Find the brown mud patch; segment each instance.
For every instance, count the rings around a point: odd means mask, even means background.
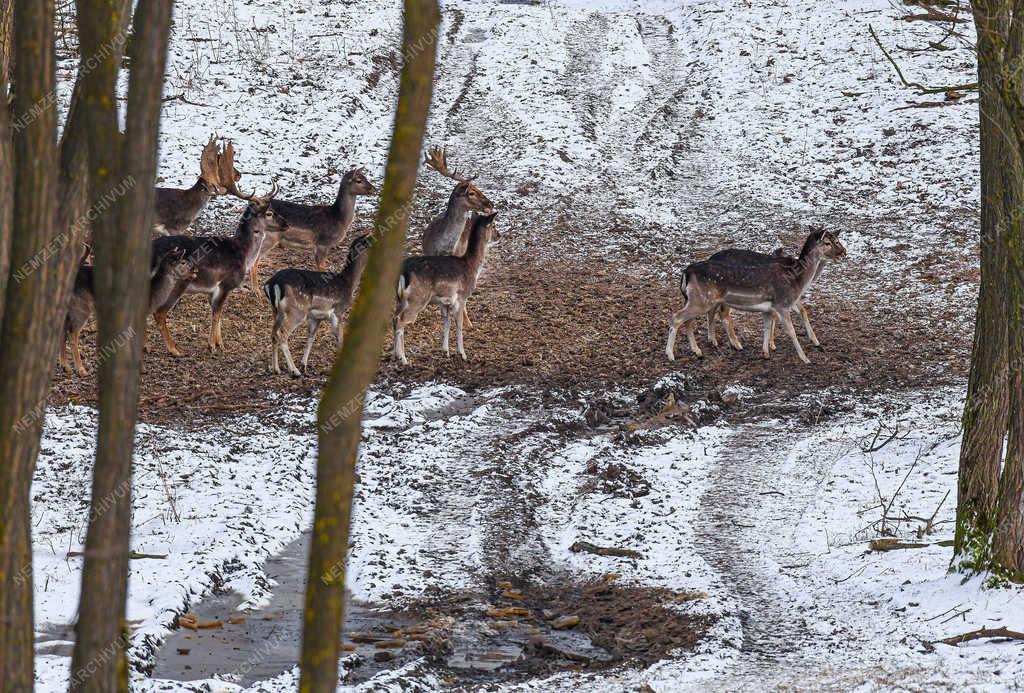
[[[813,348],[798,325],[798,335],[813,364],[801,364],[782,331],[777,337],[778,349],[768,361],[760,356],[760,317],[738,315],[738,330],[746,348],[738,353],[729,347],[720,329],[721,347],[709,347],[702,324],[697,333],[705,358],[692,356],[683,334],[677,342],[677,361],[668,363],[664,350],[670,314],[681,306],[676,272],[665,271],[664,279],[638,274],[668,264],[665,259],[637,258],[635,262],[607,261],[597,258],[574,262],[541,258],[498,246],[468,307],[474,326],[465,336],[468,363],[455,356],[440,353],[441,323],[438,309],[428,307],[406,333],[410,366],[400,368],[392,356],[389,335],[377,382],[381,386],[443,381],[471,389],[515,384],[574,392],[621,388],[643,390],[668,373],[684,374],[693,397],[701,397],[733,383],[773,392],[782,399],[827,389],[864,393],[906,390],[962,380],[968,366],[971,316],[952,303],[936,308],[919,301],[910,302],[897,314],[851,290],[869,281],[869,270],[850,263],[830,268],[808,304],[823,349]],[[140,413],[144,421],[181,423],[212,416],[274,409],[279,393],[317,394],[325,383],[335,352],[323,326],[311,356],[309,374],[299,378],[268,374],[271,314],[263,296],[242,287],[229,297],[223,327],[227,352],[211,355],[205,347],[211,313],[205,296],[187,296],[171,314],[168,323],[185,357],[170,357],[152,324],[147,335],[150,350],[142,366]],[[95,380],[57,372],[50,403],[96,403]],[[261,279],[266,280],[279,267],[309,265],[309,252],[277,250],[262,264]],[[91,369],[94,363],[95,333],[92,322],[83,335],[83,355]],[[291,337],[293,357],[300,358],[306,332],[303,325]],[[334,267],[343,254],[336,250]]]

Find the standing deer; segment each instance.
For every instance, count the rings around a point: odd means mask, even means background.
[[[718,252],[711,256],[709,260],[745,265],[778,262],[792,266],[796,263],[797,258],[785,254],[784,249],[778,248],[771,255],[740,249],[730,249]],[[737,350],[742,350],[743,346],[736,332],[731,310],[724,304],[718,307],[715,314],[709,313],[707,317],[707,326],[709,341],[715,347],[719,347],[715,325],[717,320],[721,320],[725,326],[730,344]],[[808,312],[802,299],[793,304],[801,316],[806,334],[814,346],[821,347],[820,343],[811,325]],[[776,348],[775,341],[776,322],[773,315],[769,335],[769,347],[773,352]],[[810,283],[817,281],[826,266],[822,262]]]
[[[675,361],[674,350],[678,329],[685,324],[691,349],[698,357],[703,356],[694,336],[692,321],[724,306],[731,309],[763,313],[763,353],[766,359],[770,356],[769,338],[772,316],[778,319],[791,339],[801,361],[810,364],[797,338],[789,313],[818,273],[821,265],[826,259],[839,259],[847,253],[834,233],[818,229],[808,236],[798,258],[791,264],[776,261],[757,264],[733,264],[710,259],[689,265],[683,272],[681,287],[686,299],[684,307],[673,315],[665,351],[670,361]]]
[[[62,368],[67,372],[72,371],[67,356],[67,348],[70,341],[72,355],[77,373],[82,376],[87,376],[88,372],[83,363],[80,350],[80,334],[86,322],[93,312],[95,304],[94,285],[94,267],[82,264],[77,271],[73,290],[64,324],[64,333],[60,359]],[[182,283],[186,283],[198,277],[198,270],[183,250],[172,250],[160,258],[150,270],[150,291],[147,315],[151,314],[173,294]]]
[[[409,364],[405,352],[404,335],[406,326],[413,322],[427,304],[439,305],[443,316],[442,351],[449,356],[450,319],[453,312],[456,320],[457,350],[463,361],[467,360],[463,344],[463,328],[466,304],[473,292],[482,269],[489,243],[501,237],[494,223],[496,214],[473,216],[466,252],[462,255],[443,255],[410,257],[405,260],[397,288],[398,306],[393,322],[395,356],[402,365]]]
[[[367,261],[373,237],[369,234],[353,239],[344,268],[338,273],[287,269],[277,272],[261,289],[271,305],[274,321],[271,333],[271,371],[280,375],[279,351],[283,352],[289,372],[295,377],[305,373],[317,330],[323,320],[328,320],[339,348],[342,344],[343,330],[341,320],[351,304],[359,279]],[[307,323],[308,335],[302,359],[302,373],[295,367],[288,345],[289,337],[303,320]]]
[[[463,255],[466,251],[471,225],[467,222],[470,212],[486,215],[494,214],[494,206],[479,188],[471,183],[477,176],[462,177],[456,169],[449,170],[446,149],[433,147],[425,155],[424,163],[442,175],[457,182],[450,196],[445,211],[430,222],[423,234],[422,244],[424,256]],[[463,306],[463,317],[467,326],[472,330],[472,323]]]
[[[169,352],[176,357],[181,355],[167,327],[166,316],[184,293],[206,293],[211,306],[212,318],[208,342],[209,349],[214,354],[218,348],[225,351],[221,331],[222,315],[229,293],[242,284],[268,238],[283,233],[288,225],[271,206],[271,201],[277,190],[276,182],[270,193],[262,197],[244,193],[239,194],[250,202],[233,236],[225,237],[208,236],[204,237],[168,236],[154,240],[154,257],[158,259],[172,250],[183,249],[198,269],[197,277],[182,286],[155,310],[155,318]]]
[[[200,176],[192,187],[186,189],[156,188],[154,207],[154,230],[164,235],[184,233],[205,207],[210,198],[227,194],[226,182],[221,178],[219,168],[219,155],[215,137],[211,137],[208,143],[203,150],[200,161]]]
[[[357,196],[377,194],[377,188],[369,182],[363,169],[354,169],[345,174],[342,178],[336,199],[332,205],[311,205],[276,200],[273,205],[276,212],[288,222],[289,230],[279,239],[282,245],[297,247],[313,247],[315,264],[318,271],[324,271],[329,252],[349,234],[354,222]],[[255,289],[258,284],[254,266],[251,286]],[[274,247],[264,248],[264,255]]]

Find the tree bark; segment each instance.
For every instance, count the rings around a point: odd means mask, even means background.
[[[55,211],[57,158],[55,109],[47,106],[55,89],[54,10],[53,0],[14,0],[14,21],[19,28],[14,37],[14,123],[13,151],[16,174],[13,183],[13,232],[11,242],[12,275],[6,286],[4,319],[0,337],[0,609],[0,690],[29,691],[33,685],[33,604],[29,494],[56,348],[51,349],[53,326],[38,317],[45,314],[58,284],[47,247],[59,237]]]
[[[309,562],[301,659],[300,692],[332,693],[336,690],[340,630],[343,624],[347,550],[356,459],[361,436],[361,423],[364,395],[376,372],[394,299],[425,128],[432,92],[439,14],[436,0],[406,0],[402,69],[394,131],[375,229],[375,241],[348,324],[345,341],[324,391],[318,413],[319,449],[315,514]]]
[[[12,49],[13,4],[11,0],[0,0],[0,325],[2,325],[4,300],[9,271],[11,225],[13,210],[12,185],[13,159],[10,124],[10,114],[8,102],[10,57]]]
[[[959,468],[957,519],[954,549],[954,564],[964,570],[985,570],[990,557],[990,541],[995,522],[997,492],[1008,419],[1006,294],[1005,289],[1006,259],[1004,235],[1008,223],[1017,213],[1014,206],[1020,184],[1019,171],[1013,164],[1019,158],[1016,145],[1011,138],[1012,122],[1000,89],[1001,52],[1009,28],[1006,18],[983,3],[975,3],[974,9],[978,38],[978,56],[981,180],[981,281],[967,396],[963,416],[963,435]]]
[[[96,268],[95,287],[98,329],[99,424],[92,490],[92,507],[85,551],[80,605],[72,667],[71,691],[93,692],[128,691],[125,618],[131,527],[131,468],[137,410],[142,341],[149,291],[150,237],[162,91],[172,0],[140,0],[136,7],[125,135],[119,133],[115,92],[119,62],[104,61],[81,82],[81,98],[87,114],[92,200],[93,209],[106,209],[94,219]],[[79,25],[83,52],[95,54],[117,36],[119,0],[82,0]]]

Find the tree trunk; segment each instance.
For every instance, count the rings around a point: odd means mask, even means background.
[[[9,271],[11,222],[13,210],[12,187],[13,156],[10,126],[10,113],[8,105],[9,83],[9,68],[11,51],[13,8],[12,0],[0,0],[0,325],[2,325],[4,300]]]
[[[0,84],[6,86],[9,78],[9,70],[13,53],[12,37],[13,21],[13,0],[0,0]],[[5,89],[2,93],[5,97],[7,93]]]
[[[11,245],[12,275],[7,285],[3,326],[0,332],[0,608],[0,690],[29,691],[33,685],[33,604],[29,494],[55,353],[52,325],[38,317],[45,314],[59,283],[46,247],[60,237],[55,214],[57,156],[55,108],[45,107],[55,89],[54,12],[53,0],[16,0],[14,21],[19,28],[14,37],[14,79],[16,86],[13,108],[15,127],[13,150],[16,174],[13,184],[13,230]]]
[[[1001,47],[1005,41],[1008,24],[1001,15],[979,3],[974,6],[978,37],[978,59],[981,171],[981,282],[967,396],[963,416],[963,435],[959,470],[957,517],[954,550],[954,566],[967,571],[986,571],[990,558],[991,534],[994,528],[998,484],[1008,420],[1006,295],[1005,288],[1006,258],[1004,236],[1008,222],[1018,214],[1021,182],[1017,147],[1010,135],[1013,125],[1000,91]]]
[[[300,692],[332,693],[336,690],[340,630],[343,623],[347,550],[356,459],[361,436],[361,421],[364,395],[376,372],[394,299],[425,128],[432,92],[439,12],[436,0],[406,0],[403,61],[396,118],[375,230],[375,241],[347,327],[345,342],[323,394],[318,414],[319,448],[316,503],[307,582],[301,664]]]
[[[99,425],[91,504],[103,512],[91,512],[85,552],[80,604],[70,690],[102,693],[128,690],[125,615],[131,526],[131,466],[137,408],[142,342],[149,292],[150,237],[160,110],[172,0],[141,0],[136,8],[125,136],[119,134],[115,94],[119,63],[102,62],[81,83],[81,98],[87,114],[93,208],[107,207],[94,221],[96,244],[96,300],[98,331]],[[81,0],[79,25],[83,52],[94,53],[115,37],[119,0]]]
[[[1007,305],[1008,339],[1009,432],[1005,459],[999,486],[998,508],[993,545],[993,558],[999,572],[1018,582],[1024,581],[1024,231],[1024,110],[1024,90],[1020,77],[1024,69],[1024,4],[1017,0],[1012,9],[1006,5],[1005,13],[1012,16],[1002,54],[1002,96],[1014,120],[1005,136],[1016,144],[1016,156],[1006,162],[1007,197],[1011,201],[1006,210],[1007,223],[1004,232],[1004,245],[1006,260],[1005,289]]]

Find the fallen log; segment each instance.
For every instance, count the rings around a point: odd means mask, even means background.
[[[574,553],[585,552],[602,556],[608,556],[626,558],[642,559],[643,555],[639,552],[634,550],[615,547],[603,547],[584,541],[578,541],[569,547],[569,550]]]

